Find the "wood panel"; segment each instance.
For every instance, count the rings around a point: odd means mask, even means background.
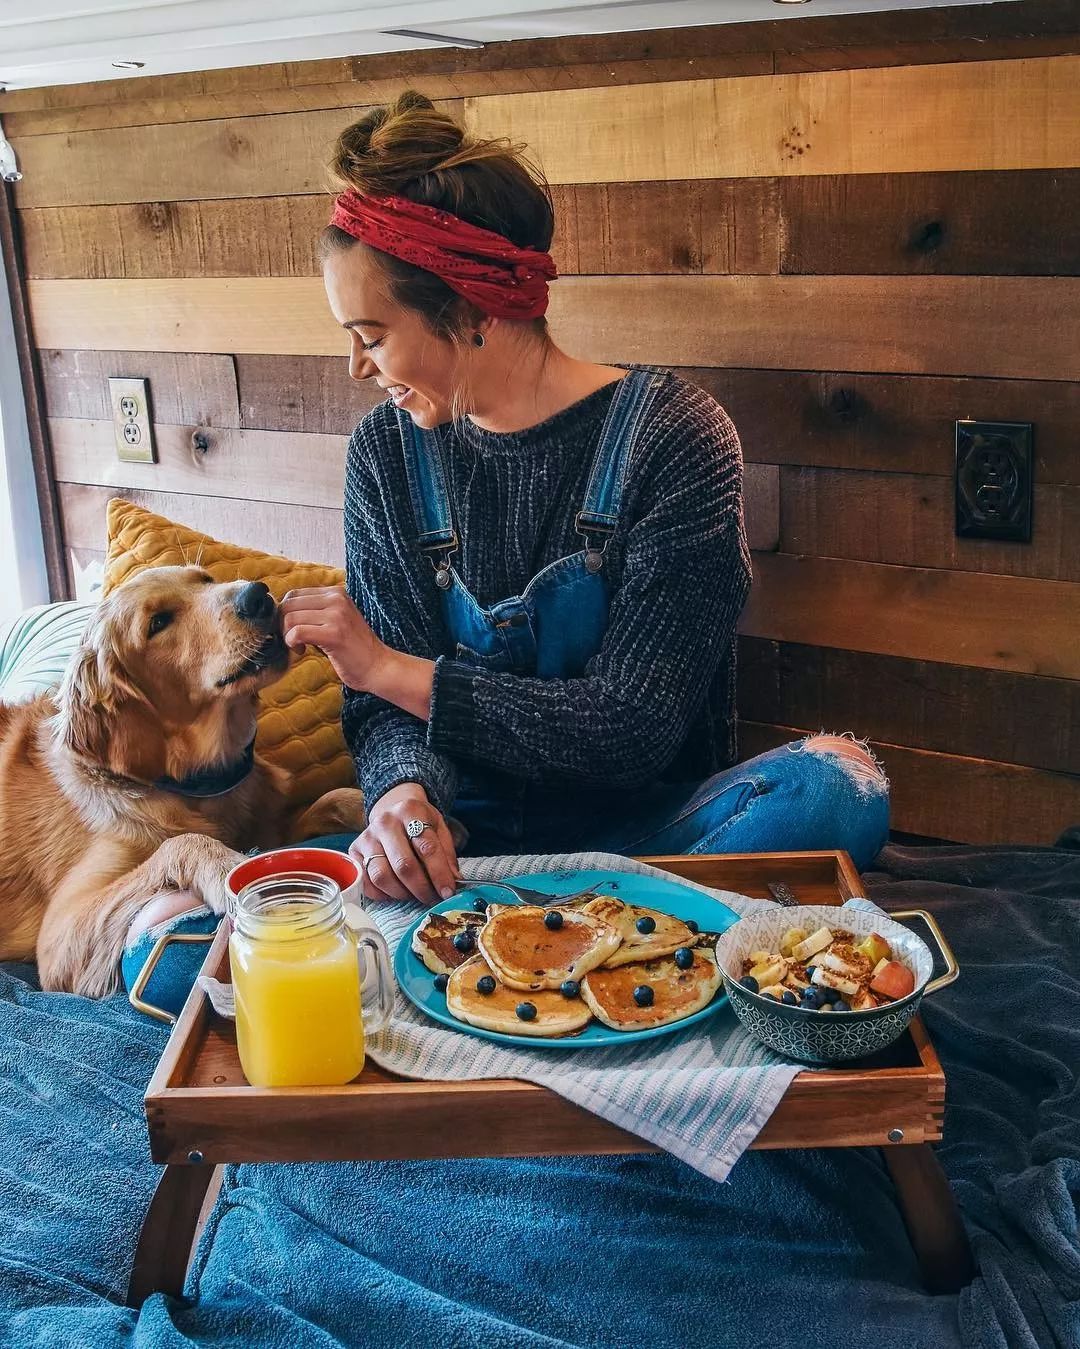
[[[355,381],[350,378],[347,357],[292,357],[240,354],[235,357],[240,404],[241,425],[248,428],[349,435],[364,415],[383,400],[385,396],[374,380]]]
[[[1080,164],[1080,56],[1045,57],[1024,79],[1023,62],[1006,61],[723,79],[487,96],[437,102],[478,136],[508,136],[526,143],[552,183],[569,183],[953,170],[1075,167]],[[312,193],[324,186],[328,149],[337,132],[358,112],[351,109],[155,125],[13,138],[24,176],[17,189],[18,208]],[[139,176],[117,172],[117,165],[138,161]]]
[[[56,206],[22,212],[28,276],[39,278],[291,276],[318,276],[317,243],[332,210],[328,194],[305,196],[87,206],[76,212]],[[560,274],[593,273],[638,274],[777,273],[780,260],[780,240],[775,179],[732,180],[555,186],[552,192],[557,220],[553,255]]]
[[[346,438],[224,428],[197,428],[158,423],[153,426],[158,457],[157,464],[134,464],[117,460],[112,422],[49,418],[57,481],[175,492],[191,495],[280,502],[340,509],[343,496]],[[204,453],[192,448],[192,431],[199,429],[210,445]]]
[[[883,742],[965,757],[981,758],[1068,773],[1080,773],[1080,681],[1048,678],[824,647],[743,637],[739,641],[739,714],[750,721],[832,730],[850,729],[860,736],[873,735]]]
[[[1080,350],[1080,278],[675,276],[671,277],[564,277],[553,287],[549,318],[557,340],[596,361],[626,360],[672,364],[959,374],[1038,379],[1075,378]],[[319,278],[195,278],[183,280],[41,280],[28,283],[37,344],[48,347],[313,355],[344,354],[347,340],[330,314]],[[1003,312],[1011,315],[1007,331],[1000,325]]]
[[[1061,56],[1031,62],[989,61],[973,64],[914,66],[741,79],[674,82],[664,85],[493,96],[465,100],[466,125],[478,135],[507,135],[528,144],[552,182],[590,182],[652,179],[1064,167],[1080,166],[1080,56]]]
[[[930,376],[862,375],[858,373],[697,368],[682,372],[713,395],[726,408],[738,428],[746,460],[802,465],[953,476],[955,460],[954,423],[959,418],[1036,422],[1034,480],[1040,484],[1080,485],[1080,383],[1042,380],[957,378]]]
[[[1066,581],[1080,581],[1080,487],[1034,486],[1032,539],[1028,544],[955,537],[955,492],[951,480],[945,477],[794,467],[780,469],[781,515],[779,548],[784,552],[853,559],[904,566],[948,568]]]
[[[789,178],[777,184],[784,234],[780,271],[793,274],[1021,274],[1080,275],[1080,171],[1030,169],[1021,171],[878,174]]]
[[[250,500],[241,511],[233,499],[179,494],[127,487],[113,488],[60,482],[58,489],[66,542],[83,556],[94,552],[103,553],[107,543],[106,508],[109,500],[118,496],[180,524],[186,525],[226,542],[305,561],[344,567],[342,510]]]
[[[753,558],[754,582],[738,628],[742,634],[761,638],[1065,678],[1080,678],[1080,584],[1048,581],[770,553],[756,553]]]
[[[220,498],[267,501],[341,510],[347,440],[339,436],[266,431],[202,428],[156,423],[154,429],[158,460],[157,464],[134,464],[117,460],[112,421],[51,419],[50,423],[56,478],[62,482]],[[743,478],[747,534],[752,547],[768,550],[776,548],[779,534],[779,470],[773,465],[751,465]],[[192,433],[197,428],[209,445],[205,451],[193,448]]]
[[[891,827],[908,833],[945,838],[961,843],[1050,845],[1080,817],[1080,776],[1049,773],[983,759],[947,756],[871,740],[871,747],[884,764],[890,779]],[[751,757],[806,733],[806,728],[740,724],[740,757]]]
[[[40,352],[46,405],[50,417],[104,419],[113,417],[107,381],[112,377],[132,377],[149,379],[153,421],[166,423],[236,427],[240,425],[238,395],[234,359],[230,356],[99,350],[61,350],[53,348]]]
[[[0,97],[0,108],[13,135],[270,113],[391,99],[407,82],[434,98],[718,77],[727,75],[976,60],[1075,52],[1080,48],[1074,0],[1025,0],[1015,3],[813,17],[650,31],[518,40],[489,44],[481,50],[432,49],[118,80],[13,91]]]

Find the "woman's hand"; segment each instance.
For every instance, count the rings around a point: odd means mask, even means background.
[[[458,867],[455,846],[446,822],[430,801],[423,787],[416,782],[406,782],[391,789],[382,795],[369,813],[368,826],[351,845],[350,854],[361,868],[363,875],[363,893],[366,898],[378,900],[416,900],[429,905],[452,896],[462,881]],[[406,826],[411,820],[420,820],[429,826],[415,838],[408,837]]]
[[[326,654],[341,682],[349,688],[368,692],[377,680],[377,673],[395,653],[378,639],[343,587],[323,587],[292,590],[286,594],[280,605],[283,638],[287,646],[302,654],[307,643],[316,646]]]

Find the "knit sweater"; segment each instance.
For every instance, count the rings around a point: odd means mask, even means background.
[[[752,577],[743,521],[741,448],[733,423],[711,396],[670,371],[657,391],[627,472],[619,521],[605,554],[604,569],[611,591],[609,623],[600,648],[579,678],[547,679],[482,670],[455,658],[456,646],[445,625],[432,563],[417,547],[400,432],[390,401],[367,414],[351,437],[347,458],[344,517],[347,590],[377,635],[389,647],[435,661],[434,685],[427,722],[374,695],[344,690],[343,727],[369,807],[394,785],[416,780],[443,815],[450,812],[462,776],[490,771],[563,794],[601,790],[629,794],[653,780],[694,783],[735,762],[735,629]],[[448,484],[460,545],[454,568],[483,607],[521,592],[543,566],[582,549],[574,518],[583,503],[591,463],[617,382],[613,381],[531,428],[509,433],[486,432],[468,420],[442,426]]]

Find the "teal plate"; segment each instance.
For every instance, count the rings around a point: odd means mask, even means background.
[[[452,1029],[493,1041],[523,1047],[558,1049],[623,1045],[686,1029],[712,1015],[728,1003],[722,987],[707,1006],[692,1015],[669,1025],[632,1032],[615,1031],[594,1020],[580,1034],[552,1039],[487,1031],[457,1020],[447,1010],[445,995],[434,988],[434,977],[411,949],[412,937],[426,915],[427,910],[406,930],[395,951],[394,968],[399,987],[406,997],[428,1017]],[[612,873],[595,870],[579,870],[510,876],[505,879],[553,896],[571,895],[587,888],[661,911],[680,919],[695,921],[702,931],[722,933],[738,921],[739,915],[718,900],[676,882],[630,873]],[[478,897],[504,904],[510,900],[508,893],[475,881],[466,886],[451,899],[432,906],[434,912],[471,908]]]

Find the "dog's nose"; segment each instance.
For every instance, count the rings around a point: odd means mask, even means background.
[[[264,624],[271,619],[275,611],[275,603],[267,586],[261,582],[251,582],[243,587],[235,598],[235,611],[241,619],[248,622]]]

